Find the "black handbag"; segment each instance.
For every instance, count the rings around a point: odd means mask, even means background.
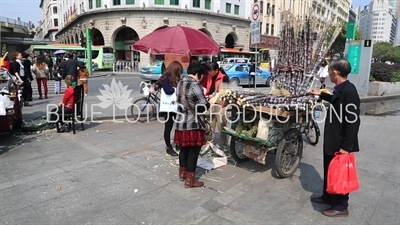
[[[183,81],[181,85],[180,83],[180,90],[182,98],[184,104],[197,118],[197,120],[200,125],[205,132],[206,135],[209,136],[213,134],[214,132],[209,122],[207,121],[199,115],[197,115],[195,111],[188,101],[186,97],[184,92],[183,91]]]

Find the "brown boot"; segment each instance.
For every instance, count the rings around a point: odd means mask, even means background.
[[[180,167],[179,170],[179,176],[181,181],[185,181],[186,179],[186,167]]]
[[[184,184],[186,189],[187,188],[200,187],[204,186],[204,183],[200,181],[197,181],[195,178],[195,173],[193,172],[186,172],[186,179]]]

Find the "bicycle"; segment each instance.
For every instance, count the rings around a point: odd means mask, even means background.
[[[151,82],[149,81],[142,81],[139,86],[140,88],[140,93],[144,95],[145,96],[134,101],[132,106],[131,107],[131,111],[132,117],[138,121],[143,122],[149,121],[151,119],[158,113],[158,107],[160,102],[160,98],[157,96],[161,93],[158,89],[155,93],[150,90],[154,90],[154,88]],[[138,109],[139,111],[136,115],[134,112],[135,109]],[[142,117],[145,116],[144,120],[140,117]]]

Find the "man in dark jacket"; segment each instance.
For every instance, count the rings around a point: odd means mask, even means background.
[[[68,59],[65,64],[65,74],[67,75],[71,75],[72,77],[72,87],[75,87],[77,84],[77,79],[78,71],[77,67],[78,65],[78,61],[75,59],[74,58],[73,54],[69,54],[68,57]]]
[[[31,68],[32,64],[30,60],[29,61],[29,56],[28,54],[24,52],[25,53],[22,53],[23,60],[22,58],[22,63],[24,67],[25,76],[26,78],[23,85],[24,87],[24,91],[26,91],[26,97],[27,97],[26,101],[31,101],[33,100],[32,96],[33,92],[31,84],[33,77],[31,72]]]
[[[51,57],[51,55],[50,57],[46,51],[44,54],[46,61],[46,63],[49,69],[49,74],[52,74],[53,69],[54,65],[54,63]]]
[[[327,113],[325,124],[323,150],[324,178],[324,182],[323,193],[321,197],[312,197],[310,201],[321,204],[329,204],[331,208],[320,212],[324,215],[330,217],[341,217],[348,216],[348,206],[349,194],[344,195],[334,194],[330,194],[326,192],[327,186],[327,175],[329,165],[333,158],[335,153],[346,154],[359,151],[358,135],[360,124],[360,99],[355,86],[347,80],[347,76],[351,71],[351,67],[348,61],[344,59],[337,59],[330,64],[329,69],[329,76],[331,80],[335,85],[333,95],[314,90],[311,93],[315,95],[320,95],[321,100],[322,99],[331,103]]]

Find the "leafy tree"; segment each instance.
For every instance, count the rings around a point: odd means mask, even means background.
[[[329,55],[340,54],[342,57],[345,49],[346,39],[347,28],[347,24],[343,24],[342,27],[342,29],[340,33],[335,40],[328,52]],[[326,45],[327,45],[331,42],[332,38],[337,26],[332,26],[327,35],[327,39]],[[355,36],[355,40],[362,40],[363,38],[361,31],[358,29],[357,28]]]
[[[375,62],[383,62],[387,61],[400,62],[400,47],[393,47],[393,45],[391,43],[387,42],[379,42],[373,45],[373,54],[372,56]]]

